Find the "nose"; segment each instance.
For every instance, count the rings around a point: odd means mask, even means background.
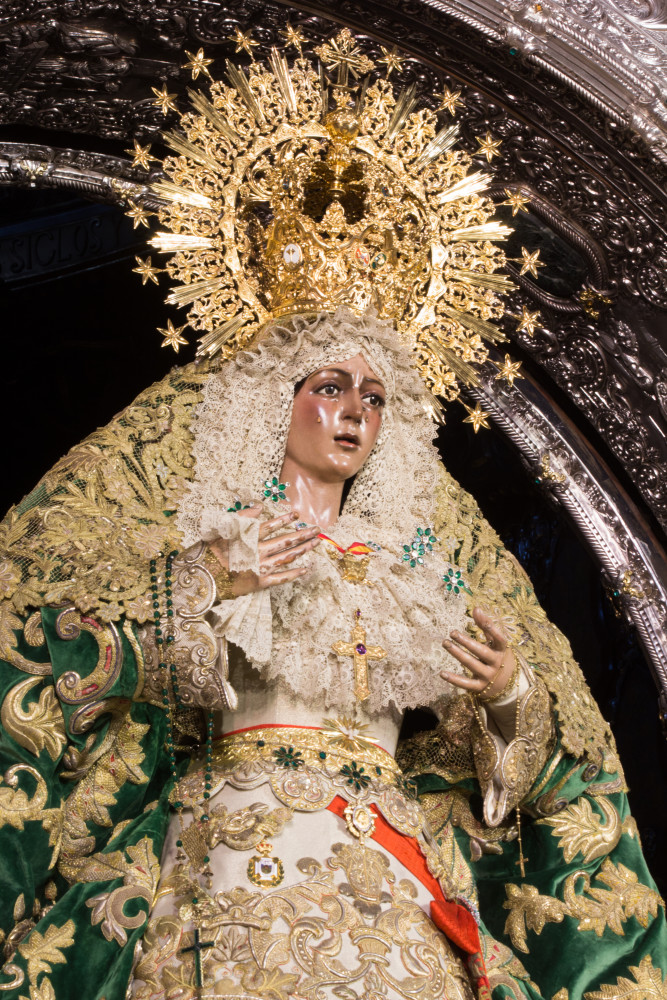
[[[363,417],[364,409],[363,399],[358,388],[353,387],[345,395],[345,407],[343,412],[343,416],[352,419],[357,423],[361,423]]]

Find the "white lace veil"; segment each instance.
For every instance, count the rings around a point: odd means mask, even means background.
[[[270,598],[224,602],[219,613],[220,632],[242,647],[249,660],[269,678],[276,678],[296,691],[331,701],[340,685],[341,662],[331,651],[331,643],[347,634],[355,607],[361,605],[368,632],[391,653],[373,672],[372,694],[367,708],[377,712],[391,700],[399,708],[433,702],[433,670],[446,666],[441,640],[451,627],[465,627],[464,601],[445,593],[441,579],[446,564],[433,552],[424,567],[411,568],[402,562],[402,544],[411,542],[417,528],[432,525],[438,479],[438,454],[432,442],[436,428],[426,412],[430,395],[412,365],[412,356],[391,326],[371,313],[359,318],[343,306],[333,315],[300,317],[269,329],[255,350],[241,353],[208,379],[194,422],[195,477],[179,503],[177,519],[186,547],[208,536],[236,499],[245,504],[261,499],[264,480],[281,472],[296,385],[315,370],[361,354],[386,387],[382,427],[373,451],[353,482],[338,522],[327,531],[340,545],[373,541],[383,547],[371,566],[379,580],[370,588],[344,583],[326,555],[313,560],[313,570],[307,580],[272,589]]]

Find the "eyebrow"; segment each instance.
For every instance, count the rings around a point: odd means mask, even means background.
[[[324,368],[314,374],[333,373],[351,380],[353,376],[348,372],[344,370],[332,367],[333,368]],[[370,382],[380,386],[383,390],[385,388],[383,383],[378,379],[366,376],[363,376],[363,382]]]

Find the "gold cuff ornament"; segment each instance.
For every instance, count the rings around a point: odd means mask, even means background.
[[[211,548],[207,545],[205,550],[204,559],[204,566],[213,578],[215,584],[217,597],[219,601],[232,599],[236,596],[233,592],[233,577],[229,570],[225,569]]]

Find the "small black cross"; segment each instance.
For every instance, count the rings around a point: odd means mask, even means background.
[[[194,942],[192,946],[180,949],[180,953],[194,952],[195,968],[195,985],[198,992],[200,991],[203,985],[202,967],[201,960],[201,953],[203,949],[213,947],[215,943],[214,941],[204,942],[200,941],[199,928],[194,928]]]

